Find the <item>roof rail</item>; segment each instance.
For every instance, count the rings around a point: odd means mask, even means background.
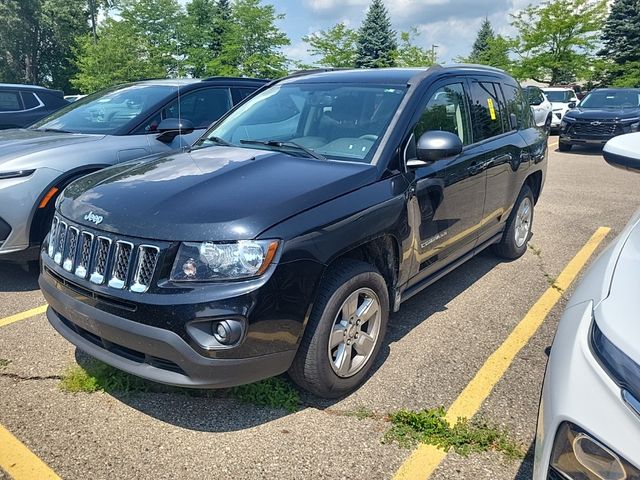
[[[445,67],[460,67],[475,68],[493,71],[502,73],[506,72],[502,69],[495,67],[486,65],[469,63],[452,63],[450,64],[446,64],[442,66]]]
[[[321,67],[323,68],[306,69],[298,70],[291,73],[282,78],[286,78],[295,77],[314,74],[318,73],[331,72],[336,71],[351,70],[350,68],[334,67]]]
[[[212,77],[207,77],[200,80],[203,81],[224,80],[235,80],[256,81],[254,80],[263,81],[270,81],[270,79],[261,79],[245,77],[233,76],[210,76]]]

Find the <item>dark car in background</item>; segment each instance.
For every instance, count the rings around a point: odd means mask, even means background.
[[[44,117],[69,104],[69,102],[64,99],[62,91],[48,89],[43,87],[28,85],[4,84],[0,84],[0,129],[21,128],[28,126],[34,123]]]
[[[618,135],[636,132],[640,130],[640,89],[632,88],[605,88],[593,90],[587,94],[577,107],[567,112],[561,121],[559,135],[559,151],[570,151],[573,145],[603,145],[610,139]]]

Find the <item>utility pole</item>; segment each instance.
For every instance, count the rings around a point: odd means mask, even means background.
[[[437,58],[436,49],[440,47],[439,46],[434,44],[432,44],[431,49],[431,59],[433,64],[436,64],[437,62]]]
[[[96,17],[95,0],[89,0],[89,4],[91,23],[92,33],[93,39],[93,43],[96,44],[97,42],[96,21],[97,21]]]

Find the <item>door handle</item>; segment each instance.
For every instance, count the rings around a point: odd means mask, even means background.
[[[484,165],[486,169],[494,165],[498,165],[504,163],[511,163],[513,159],[513,158],[512,154],[502,154],[504,155],[499,155],[488,160],[487,160]]]

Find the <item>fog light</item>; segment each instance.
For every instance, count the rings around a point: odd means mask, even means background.
[[[587,469],[602,479],[611,480],[624,480],[626,477],[626,472],[618,456],[599,442],[583,434],[578,434],[574,440],[573,445],[573,449],[577,460]]]
[[[197,272],[197,266],[194,260],[193,259],[189,259],[184,263],[182,268],[183,272],[187,278],[192,278],[196,276]]]
[[[214,339],[224,345],[231,345],[237,343],[241,336],[242,332],[242,327],[240,322],[236,321],[222,320],[224,321],[217,322],[212,325]]]

